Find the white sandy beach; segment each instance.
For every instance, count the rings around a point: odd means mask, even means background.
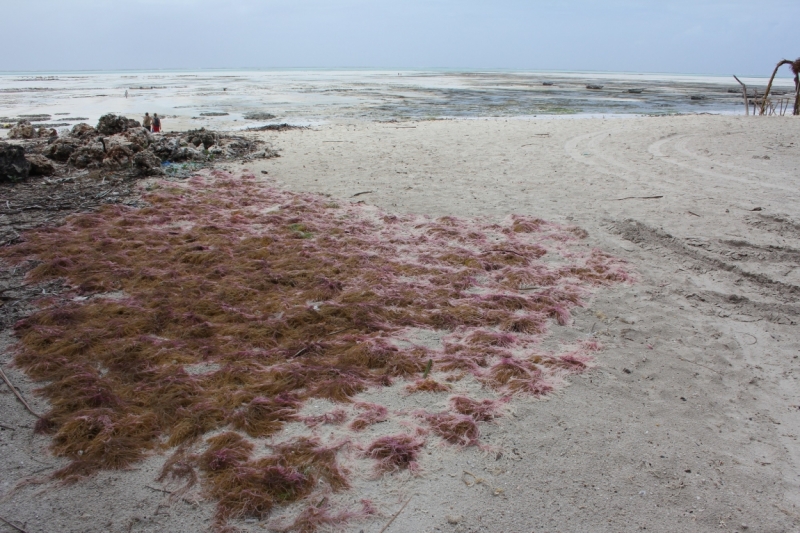
[[[800,348],[798,292],[800,288],[800,119],[787,117],[681,116],[614,119],[480,119],[383,123],[350,121],[285,132],[259,134],[281,152],[281,158],[239,165],[290,190],[326,193],[341,202],[365,201],[391,213],[503,217],[515,213],[579,225],[588,231],[590,244],[628,260],[640,279],[635,284],[604,289],[590,305],[574,312],[574,324],[556,329],[555,338],[574,339],[596,335],[605,346],[593,371],[571,379],[571,385],[545,400],[515,400],[514,414],[485,429],[489,443],[503,453],[435,448],[422,461],[423,474],[358,482],[346,499],[373,498],[384,516],[348,525],[349,530],[377,533],[408,498],[414,497],[386,532],[719,532],[726,531],[791,532],[800,529]],[[32,420],[7,388],[0,389],[0,422],[20,429],[0,433],[0,515],[22,523],[28,532],[192,532],[207,529],[214,511],[210,502],[168,504],[154,479],[166,456],[153,455],[132,472],[105,472],[77,485],[29,484],[10,491],[21,480],[35,476],[54,463],[45,437],[31,435]],[[8,376],[41,411],[45,407],[27,376],[12,368]],[[247,531],[265,531],[263,523],[237,523]],[[0,361],[6,369],[12,355],[3,352]],[[486,481],[477,486],[465,470]]]

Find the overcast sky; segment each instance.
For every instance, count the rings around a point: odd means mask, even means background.
[[[442,68],[486,68],[768,75],[778,59],[800,57],[800,0],[601,0],[77,0],[0,0],[4,23],[0,38],[0,71],[311,67]]]

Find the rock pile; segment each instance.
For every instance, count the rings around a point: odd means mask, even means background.
[[[222,159],[277,157],[277,153],[268,148],[259,147],[259,142],[240,137],[228,136],[203,129],[189,131],[185,133],[153,134],[142,127],[137,121],[113,114],[107,114],[100,118],[96,128],[84,123],[76,124],[69,133],[59,137],[55,129],[45,128],[35,129],[28,121],[20,121],[9,134],[10,138],[31,141],[24,146],[4,145],[3,160],[9,163],[0,163],[0,181],[16,181],[31,175],[51,175],[58,172],[60,165],[78,169],[105,170],[116,172],[127,172],[137,176],[163,175],[162,162],[193,162],[203,164]]]

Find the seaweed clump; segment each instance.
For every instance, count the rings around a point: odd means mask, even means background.
[[[393,435],[381,437],[372,442],[365,451],[365,456],[377,460],[375,469],[378,474],[392,473],[397,471],[406,469],[414,473],[419,472],[418,456],[425,442],[422,438],[404,434]]]
[[[219,522],[244,516],[266,517],[277,505],[310,498],[322,482],[333,491],[347,488],[347,472],[335,462],[338,448],[308,439],[272,447],[271,456],[253,458],[252,442],[279,438],[286,423],[344,424],[349,403],[358,412],[348,428],[356,432],[387,419],[386,407],[357,403],[359,393],[427,373],[409,390],[443,392],[452,388],[427,375],[434,360],[438,370],[476,378],[502,394],[546,395],[564,374],[586,369],[588,345],[565,357],[519,358],[555,324],[568,324],[571,310],[596,288],[631,279],[624,263],[602,252],[574,246],[580,238],[573,229],[518,215],[498,224],[476,219],[389,216],[359,205],[341,207],[320,196],[280,191],[249,174],[238,176],[211,170],[177,184],[163,182],[145,197],[145,208],[108,205],[95,212],[70,216],[62,226],[26,231],[19,243],[0,249],[0,260],[28,269],[28,284],[64,280],[68,293],[41,299],[38,310],[15,325],[18,341],[15,364],[40,383],[51,408],[37,428],[53,434],[52,451],[72,462],[55,475],[70,481],[103,469],[126,468],[162,445],[173,450],[161,478],[181,481],[187,490],[196,483],[217,503]],[[453,401],[458,413],[427,420],[432,429],[457,445],[477,443],[477,423],[491,418],[492,407]],[[414,436],[381,437],[366,450],[383,471],[417,468],[417,454],[425,442]],[[449,331],[450,339],[441,350],[408,345],[407,332],[411,329]],[[337,410],[313,419],[299,416],[302,407],[313,398],[341,403]],[[559,256],[559,261],[540,261],[544,254]],[[311,512],[307,521],[322,520]]]

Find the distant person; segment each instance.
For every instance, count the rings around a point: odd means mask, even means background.
[[[153,117],[152,132],[157,133],[161,132],[161,120],[158,116],[157,113],[154,113]]]
[[[152,131],[152,126],[153,122],[152,117],[150,117],[149,113],[146,113],[143,120],[143,127],[148,131]]]
[[[128,91],[126,88],[125,95],[126,100],[128,97]]]

